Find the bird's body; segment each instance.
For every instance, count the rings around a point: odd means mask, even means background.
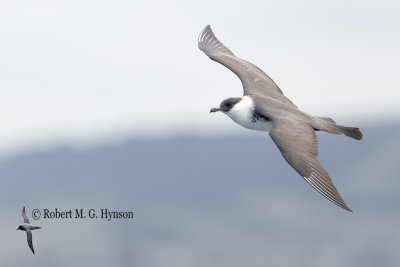
[[[23,207],[21,214],[24,219],[24,224],[18,225],[20,226],[16,229],[19,230],[21,230],[26,232],[27,236],[27,242],[33,254],[35,254],[33,246],[32,235],[32,230],[41,229],[41,227],[30,224],[25,211],[25,207]]]
[[[318,142],[315,131],[323,131],[336,134],[344,134],[359,141],[363,137],[358,128],[337,125],[332,119],[323,117],[314,117],[299,110],[283,93],[271,78],[255,65],[237,57],[217,39],[208,25],[200,34],[198,42],[199,48],[209,57],[233,71],[241,80],[244,93],[242,97],[234,97],[223,100],[219,107],[213,108],[209,112],[221,111],[230,117],[233,121],[246,128],[259,131],[267,131],[272,139],[278,147],[286,161],[313,187],[328,199],[344,209],[351,211],[338,192],[325,169],[316,158],[318,154]]]
[[[41,227],[30,224],[27,224],[25,223],[21,225],[20,226],[21,229],[18,230],[28,231],[31,230],[41,229]]]

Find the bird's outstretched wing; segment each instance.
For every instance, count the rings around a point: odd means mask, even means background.
[[[32,233],[30,229],[27,229],[26,231],[27,237],[27,241],[30,248],[33,253],[34,254],[35,254],[33,246],[32,237]]]
[[[209,25],[204,28],[204,30],[199,34],[198,43],[199,49],[201,50],[209,57],[213,60],[223,65],[235,73],[240,79],[243,85],[244,95],[256,94],[260,96],[265,96],[279,99],[281,102],[293,104],[290,100],[285,97],[280,89],[271,78],[255,65],[237,57],[225,46],[217,39]]]
[[[25,205],[22,210],[21,214],[24,220],[24,224],[25,223],[29,224],[29,220],[26,214],[25,209]]]
[[[290,121],[282,119],[276,119],[273,124],[272,128],[269,135],[278,147],[286,161],[315,189],[329,200],[346,210],[351,211],[342,198],[334,185],[326,170],[317,159],[318,151],[318,142],[317,137],[313,128],[303,122],[295,121]]]

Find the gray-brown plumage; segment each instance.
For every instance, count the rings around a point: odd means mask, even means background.
[[[25,211],[25,207],[23,207],[21,214],[24,220],[24,224],[18,226],[17,230],[21,230],[26,232],[27,236],[27,241],[28,245],[31,250],[33,254],[35,254],[33,246],[32,235],[32,230],[38,229],[42,228],[41,227],[30,224],[30,223]]]
[[[358,128],[337,125],[331,118],[311,116],[299,110],[284,94],[271,78],[255,65],[237,57],[217,39],[208,25],[201,33],[198,40],[198,47],[211,59],[223,65],[235,73],[241,81],[243,86],[243,98],[229,98],[221,102],[219,107],[212,108],[210,112],[220,111],[224,113],[241,126],[254,130],[263,131],[269,131],[269,135],[278,147],[286,161],[313,187],[330,201],[347,210],[352,211],[343,200],[325,169],[317,159],[318,151],[318,142],[315,130],[336,134],[342,134],[361,141],[362,135]]]

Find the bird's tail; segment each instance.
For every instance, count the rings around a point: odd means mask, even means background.
[[[319,130],[335,134],[344,134],[347,136],[357,140],[361,140],[362,138],[362,134],[359,128],[355,127],[349,127],[345,126],[337,125],[333,119],[324,117],[313,117],[315,118],[313,127],[318,130]]]
[[[349,137],[350,137],[357,140],[361,140],[362,138],[362,134],[358,127],[349,127],[337,125],[335,126],[342,131],[342,133]]]

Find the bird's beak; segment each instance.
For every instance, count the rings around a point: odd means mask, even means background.
[[[210,111],[210,113],[216,112],[222,110],[219,108],[211,108]]]

